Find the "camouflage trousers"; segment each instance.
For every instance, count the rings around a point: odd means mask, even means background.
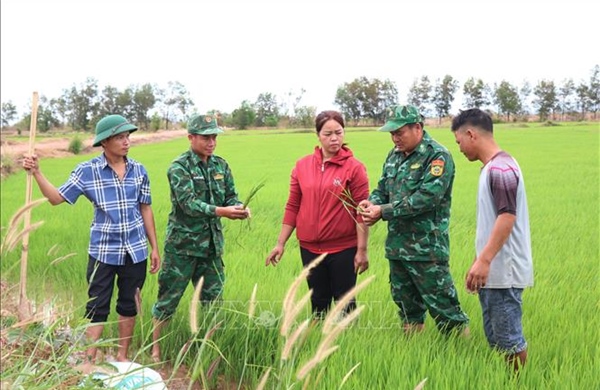
[[[159,290],[157,302],[153,305],[152,312],[153,317],[162,320],[168,319],[174,314],[179,303],[188,285],[191,281],[194,287],[194,289],[201,277],[204,277],[200,298],[203,303],[207,303],[221,299],[225,278],[223,262],[221,256],[214,256],[209,258],[190,256],[165,252],[163,262],[158,277]]]
[[[399,314],[405,324],[424,324],[427,310],[435,321],[438,328],[443,332],[448,332],[455,328],[461,328],[468,324],[469,319],[461,309],[456,290],[449,269],[448,262],[415,261],[389,260],[390,268],[390,283],[392,298],[399,308]]]

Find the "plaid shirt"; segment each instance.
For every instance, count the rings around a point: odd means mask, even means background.
[[[150,188],[148,174],[143,166],[132,159],[126,159],[126,171],[122,182],[108,163],[103,153],[94,159],[81,163],[75,167],[66,183],[59,188],[60,195],[70,204],[74,204],[80,195],[84,195],[94,206],[94,217],[91,227],[91,234],[89,248],[89,254],[100,262],[112,265],[121,265],[125,263],[126,254],[130,255],[135,264],[145,260],[148,256],[147,238],[140,209],[140,204],[151,204]]]

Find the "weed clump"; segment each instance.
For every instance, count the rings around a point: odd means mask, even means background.
[[[83,150],[83,143],[81,139],[77,136],[75,136],[70,142],[68,146],[68,151],[72,153],[77,155],[78,154]]]
[[[0,161],[0,169],[2,178],[3,178],[15,172],[16,170],[16,165],[13,157],[9,154],[2,153]]]
[[[541,125],[544,127],[552,127],[561,126],[560,124],[551,120],[547,120]]]

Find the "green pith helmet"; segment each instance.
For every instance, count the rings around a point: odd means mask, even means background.
[[[392,132],[408,124],[423,122],[424,118],[420,113],[417,107],[410,105],[395,105],[397,106],[392,106],[387,109],[387,119],[386,123],[382,127],[377,130],[387,132]]]
[[[101,142],[106,139],[113,136],[127,131],[131,133],[137,130],[136,126],[128,122],[123,116],[119,115],[108,115],[103,118],[96,124],[95,133],[95,138],[93,144],[94,147],[100,146]]]
[[[188,120],[187,129],[189,134],[207,135],[224,133],[224,131],[218,126],[216,117],[212,115],[194,115]]]

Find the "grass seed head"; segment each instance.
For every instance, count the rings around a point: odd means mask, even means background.
[[[284,314],[284,319],[281,326],[281,335],[287,336],[295,320],[298,315],[307,304],[309,302],[312,295],[312,289],[311,289],[288,311]]]
[[[326,317],[324,321],[323,329],[323,333],[327,334],[336,326],[337,320],[341,314],[345,309],[352,299],[355,298],[359,291],[363,289],[369,284],[371,283],[375,276],[376,275],[371,275],[360,283],[356,285],[341,298],[336,304],[329,312]]]
[[[310,319],[307,319],[301,323],[287,339],[282,351],[281,360],[287,360],[291,353],[293,347],[296,342],[308,327],[311,321]]]
[[[289,327],[295,319],[295,316],[292,316],[295,307],[294,302],[296,293],[299,287],[306,279],[311,270],[317,266],[327,255],[327,253],[323,253],[307,265],[296,278],[292,283],[285,296],[283,303],[283,319],[281,331],[281,335],[287,336],[289,331]]]
[[[201,277],[198,282],[194,290],[194,293],[190,305],[190,328],[193,334],[196,334],[198,331],[198,320],[197,316],[200,297],[204,280],[204,277]]]
[[[298,372],[297,377],[299,380],[303,380],[308,374],[314,368],[340,347],[338,346],[334,346],[317,354],[304,365]]]
[[[256,389],[257,390],[262,390],[264,389],[266,384],[269,377],[270,371],[271,371],[271,367],[269,367],[262,376]]]
[[[248,315],[249,319],[252,319],[254,315],[256,307],[256,298],[257,288],[257,284],[255,284],[251,295],[249,304]]]

